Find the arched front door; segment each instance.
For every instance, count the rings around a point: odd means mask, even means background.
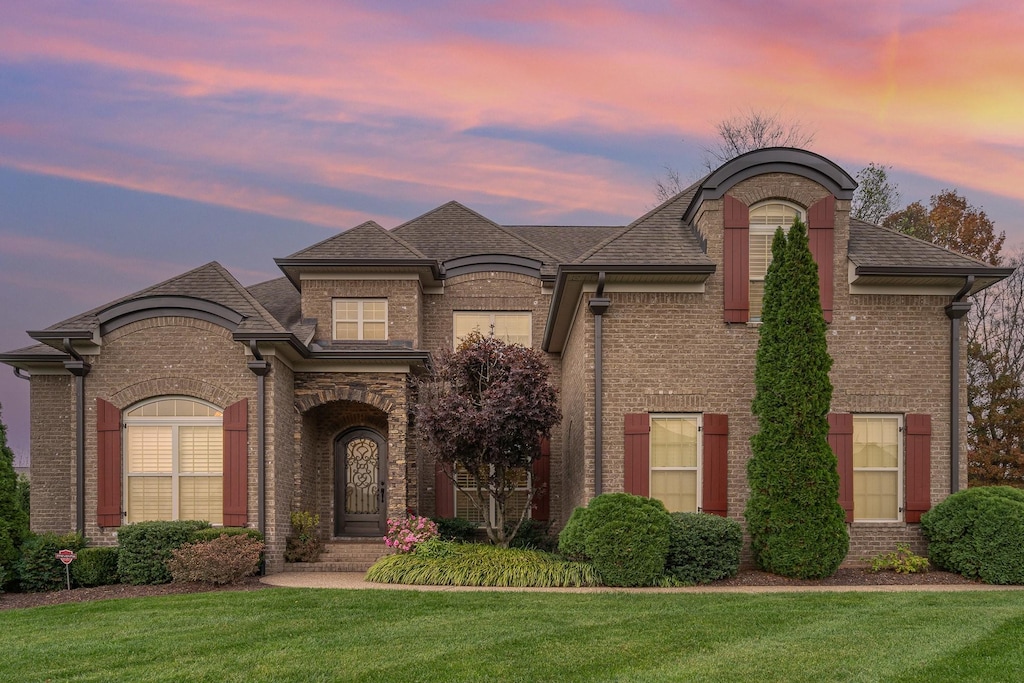
[[[357,429],[343,434],[335,440],[334,449],[335,471],[335,535],[380,535],[384,533],[386,522],[386,442],[377,432],[367,429]]]

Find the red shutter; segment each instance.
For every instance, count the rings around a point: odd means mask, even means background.
[[[650,422],[648,413],[625,414],[624,487],[626,493],[644,496],[649,496],[650,480]]]
[[[223,415],[223,522],[224,526],[244,526],[247,521],[248,467],[248,456],[247,399],[243,399],[225,408]]]
[[[532,518],[539,521],[548,521],[550,514],[549,508],[550,492],[550,441],[547,437],[540,440],[540,457],[532,462],[532,486],[537,489],[532,505]]]
[[[830,429],[828,437],[828,442],[837,458],[837,468],[839,476],[839,503],[844,508],[846,523],[852,523],[854,511],[853,482],[853,415],[848,413],[829,413],[828,420]]]
[[[122,462],[121,413],[115,406],[101,398],[97,398],[97,475],[97,524],[101,527],[117,527],[121,525],[122,475]]]
[[[831,195],[817,202],[808,209],[808,231],[809,245],[814,259],[818,266],[820,299],[825,322],[832,322],[833,314],[834,248],[835,197]]]
[[[439,461],[435,461],[435,516],[442,518],[454,518],[455,514],[454,507],[454,484],[445,473]]]
[[[723,517],[727,516],[727,501],[728,489],[727,468],[728,446],[728,416],[724,414],[704,414],[703,419],[702,508],[703,512],[718,515]]]
[[[927,414],[906,414],[905,422],[905,521],[909,523],[919,523],[922,514],[930,509],[930,461],[931,439],[931,416]]]
[[[723,253],[725,304],[724,321],[731,323],[748,322],[749,314],[749,211],[747,206],[730,195],[724,195],[723,200],[724,240]]]

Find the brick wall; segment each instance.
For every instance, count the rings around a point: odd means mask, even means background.
[[[291,532],[290,513],[293,509],[293,499],[296,493],[295,480],[300,461],[297,455],[295,441],[294,374],[291,369],[277,358],[270,357],[271,371],[265,380],[266,404],[266,519],[266,566],[268,573],[282,570],[286,538]]]
[[[75,380],[71,375],[47,375],[33,373],[30,383],[31,436],[31,529],[38,533],[65,533],[76,529],[76,497],[75,474],[76,443]]]
[[[304,318],[315,318],[317,322],[314,341],[330,341],[333,337],[332,325],[333,317],[333,298],[386,298],[388,302],[388,340],[393,341],[410,341],[414,348],[420,348],[421,295],[419,280],[303,280],[301,292],[302,314]]]
[[[593,496],[594,430],[589,426],[593,424],[594,393],[593,318],[588,309],[585,295],[577,304],[576,316],[562,353],[562,384],[561,405],[563,414],[562,433],[562,451],[564,455],[561,468],[563,486],[561,492],[563,501],[559,517],[552,517],[560,528],[565,523],[575,507],[583,505]]]

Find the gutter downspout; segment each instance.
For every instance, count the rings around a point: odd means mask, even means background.
[[[595,356],[594,384],[595,388],[595,453],[594,476],[594,496],[601,495],[602,491],[603,431],[603,403],[602,399],[603,389],[603,380],[602,317],[610,306],[611,302],[609,298],[603,296],[606,276],[605,271],[599,271],[596,295],[588,300],[588,306],[594,316],[595,326],[594,352]]]
[[[266,409],[265,386],[265,379],[270,370],[270,363],[263,358],[258,349],[258,343],[255,339],[251,339],[249,345],[250,350],[255,360],[248,362],[248,368],[257,376],[257,460],[258,530],[266,537],[266,505],[265,482],[266,467],[265,446],[265,415]]]
[[[962,301],[974,286],[975,275],[968,275],[963,286],[944,309],[951,322],[950,386],[950,494],[960,491],[960,455],[959,451],[960,431],[960,328],[960,319],[970,311],[972,305],[970,301]]]
[[[31,380],[31,375],[23,373],[25,372],[19,367],[14,367],[13,369],[14,375],[20,379],[27,380]]]
[[[84,537],[85,531],[85,402],[84,379],[91,367],[74,348],[70,338],[64,337],[63,342],[64,351],[73,358],[64,362],[65,369],[75,376],[76,394],[76,532]]]

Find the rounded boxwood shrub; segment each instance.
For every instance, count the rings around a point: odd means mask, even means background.
[[[1024,506],[1024,491],[1006,486],[972,488],[953,494],[922,516],[922,530],[929,542],[929,559],[937,567],[992,584],[1024,584]]]
[[[122,582],[139,585],[169,583],[173,578],[165,565],[173,550],[193,540],[194,533],[200,529],[209,528],[210,524],[204,521],[184,520],[180,521],[164,521],[142,522],[121,527],[118,533],[120,548],[118,555],[118,573]]]
[[[60,535],[54,533],[32,534],[22,545],[20,558],[18,562],[18,573],[21,589],[26,592],[41,592],[59,590],[66,587],[67,579],[65,565],[56,558],[56,554],[59,550],[68,549],[78,552],[85,546],[84,538],[75,533]]]
[[[570,560],[585,561],[591,559],[586,554],[584,521],[588,509],[584,507],[576,507],[558,537],[558,550],[560,554]]]
[[[247,536],[255,541],[264,542],[264,536],[258,529],[242,527],[207,527],[196,530],[192,535],[191,542],[202,542],[220,538],[222,536],[228,536],[230,537],[242,535]]]
[[[606,585],[627,587],[652,585],[664,573],[672,519],[660,500],[622,493],[597,495],[589,504],[584,519],[585,550]]]
[[[739,568],[743,539],[741,526],[737,521],[711,514],[678,512],[671,515],[672,521],[669,537],[669,547],[665,566],[667,573],[683,583],[702,584],[735,576]]]
[[[80,587],[90,587],[111,585],[119,583],[117,571],[117,559],[118,551],[117,547],[87,547],[77,552],[77,557],[70,566],[71,577],[73,585]]]

